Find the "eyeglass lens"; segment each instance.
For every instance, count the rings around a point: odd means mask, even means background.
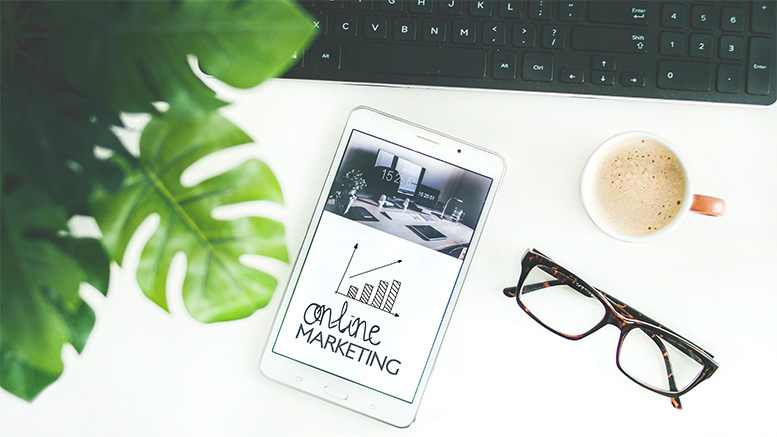
[[[520,291],[520,299],[523,304],[538,320],[549,328],[566,337],[576,337],[587,332],[597,325],[606,316],[606,309],[601,302],[586,291],[573,287],[573,282],[567,280],[562,274],[547,267],[538,265],[533,267],[529,272]]]
[[[662,339],[648,330],[640,328],[635,328],[628,331],[622,341],[618,357],[618,365],[629,376],[655,389],[666,392],[675,393],[681,391],[697,379],[703,369],[703,365],[687,354],[673,346],[671,342]]]

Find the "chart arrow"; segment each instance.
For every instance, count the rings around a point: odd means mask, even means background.
[[[374,271],[396,264],[403,262],[402,261],[401,259],[394,262],[386,264],[382,266],[371,269],[351,276],[350,275],[349,279],[368,273]]]
[[[335,290],[336,295],[337,294],[347,273],[349,267],[354,257],[355,253],[358,248],[358,244],[357,242],[354,246],[352,254],[345,269],[345,270],[337,287]]]

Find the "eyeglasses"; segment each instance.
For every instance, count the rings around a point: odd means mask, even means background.
[[[515,297],[519,305],[529,316],[549,330],[567,339],[578,340],[591,334],[606,325],[615,325],[621,332],[616,355],[616,363],[621,372],[638,384],[654,392],[670,397],[674,408],[681,409],[680,397],[712,375],[719,368],[712,355],[678,334],[617,299],[591,286],[535,249],[525,252],[521,263],[522,271],[517,286],[503,289],[507,297]]]

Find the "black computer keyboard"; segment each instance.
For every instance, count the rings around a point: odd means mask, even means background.
[[[770,105],[777,99],[776,1],[472,1],[450,0],[307,0],[299,2],[310,11],[320,35],[285,77],[363,83],[436,86],[703,101]]]

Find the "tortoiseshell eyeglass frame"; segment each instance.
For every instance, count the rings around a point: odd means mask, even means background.
[[[519,306],[537,322],[552,332],[567,339],[578,340],[587,336],[607,325],[613,325],[619,328],[621,332],[616,353],[616,364],[620,371],[630,379],[644,388],[671,398],[672,404],[677,410],[682,408],[679,397],[685,394],[704,380],[710,378],[719,366],[713,359],[713,355],[699,347],[687,339],[610,295],[591,286],[569,271],[535,249],[526,250],[521,262],[522,270],[517,286],[505,288],[502,292],[509,297],[515,297]],[[539,320],[521,301],[521,295],[544,288],[563,284],[569,285],[582,294],[596,298],[602,303],[605,309],[605,314],[600,322],[594,325],[590,330],[578,335],[568,335],[556,330]],[[651,337],[663,355],[670,390],[662,390],[646,384],[632,377],[621,367],[620,358],[621,347],[628,332],[636,328],[640,328]],[[665,346],[659,338],[675,347],[703,366],[696,378],[684,388],[677,390],[671,363]],[[524,287],[524,283],[530,271],[535,266],[558,279],[538,284],[530,284]],[[523,293],[516,292],[523,289]]]

